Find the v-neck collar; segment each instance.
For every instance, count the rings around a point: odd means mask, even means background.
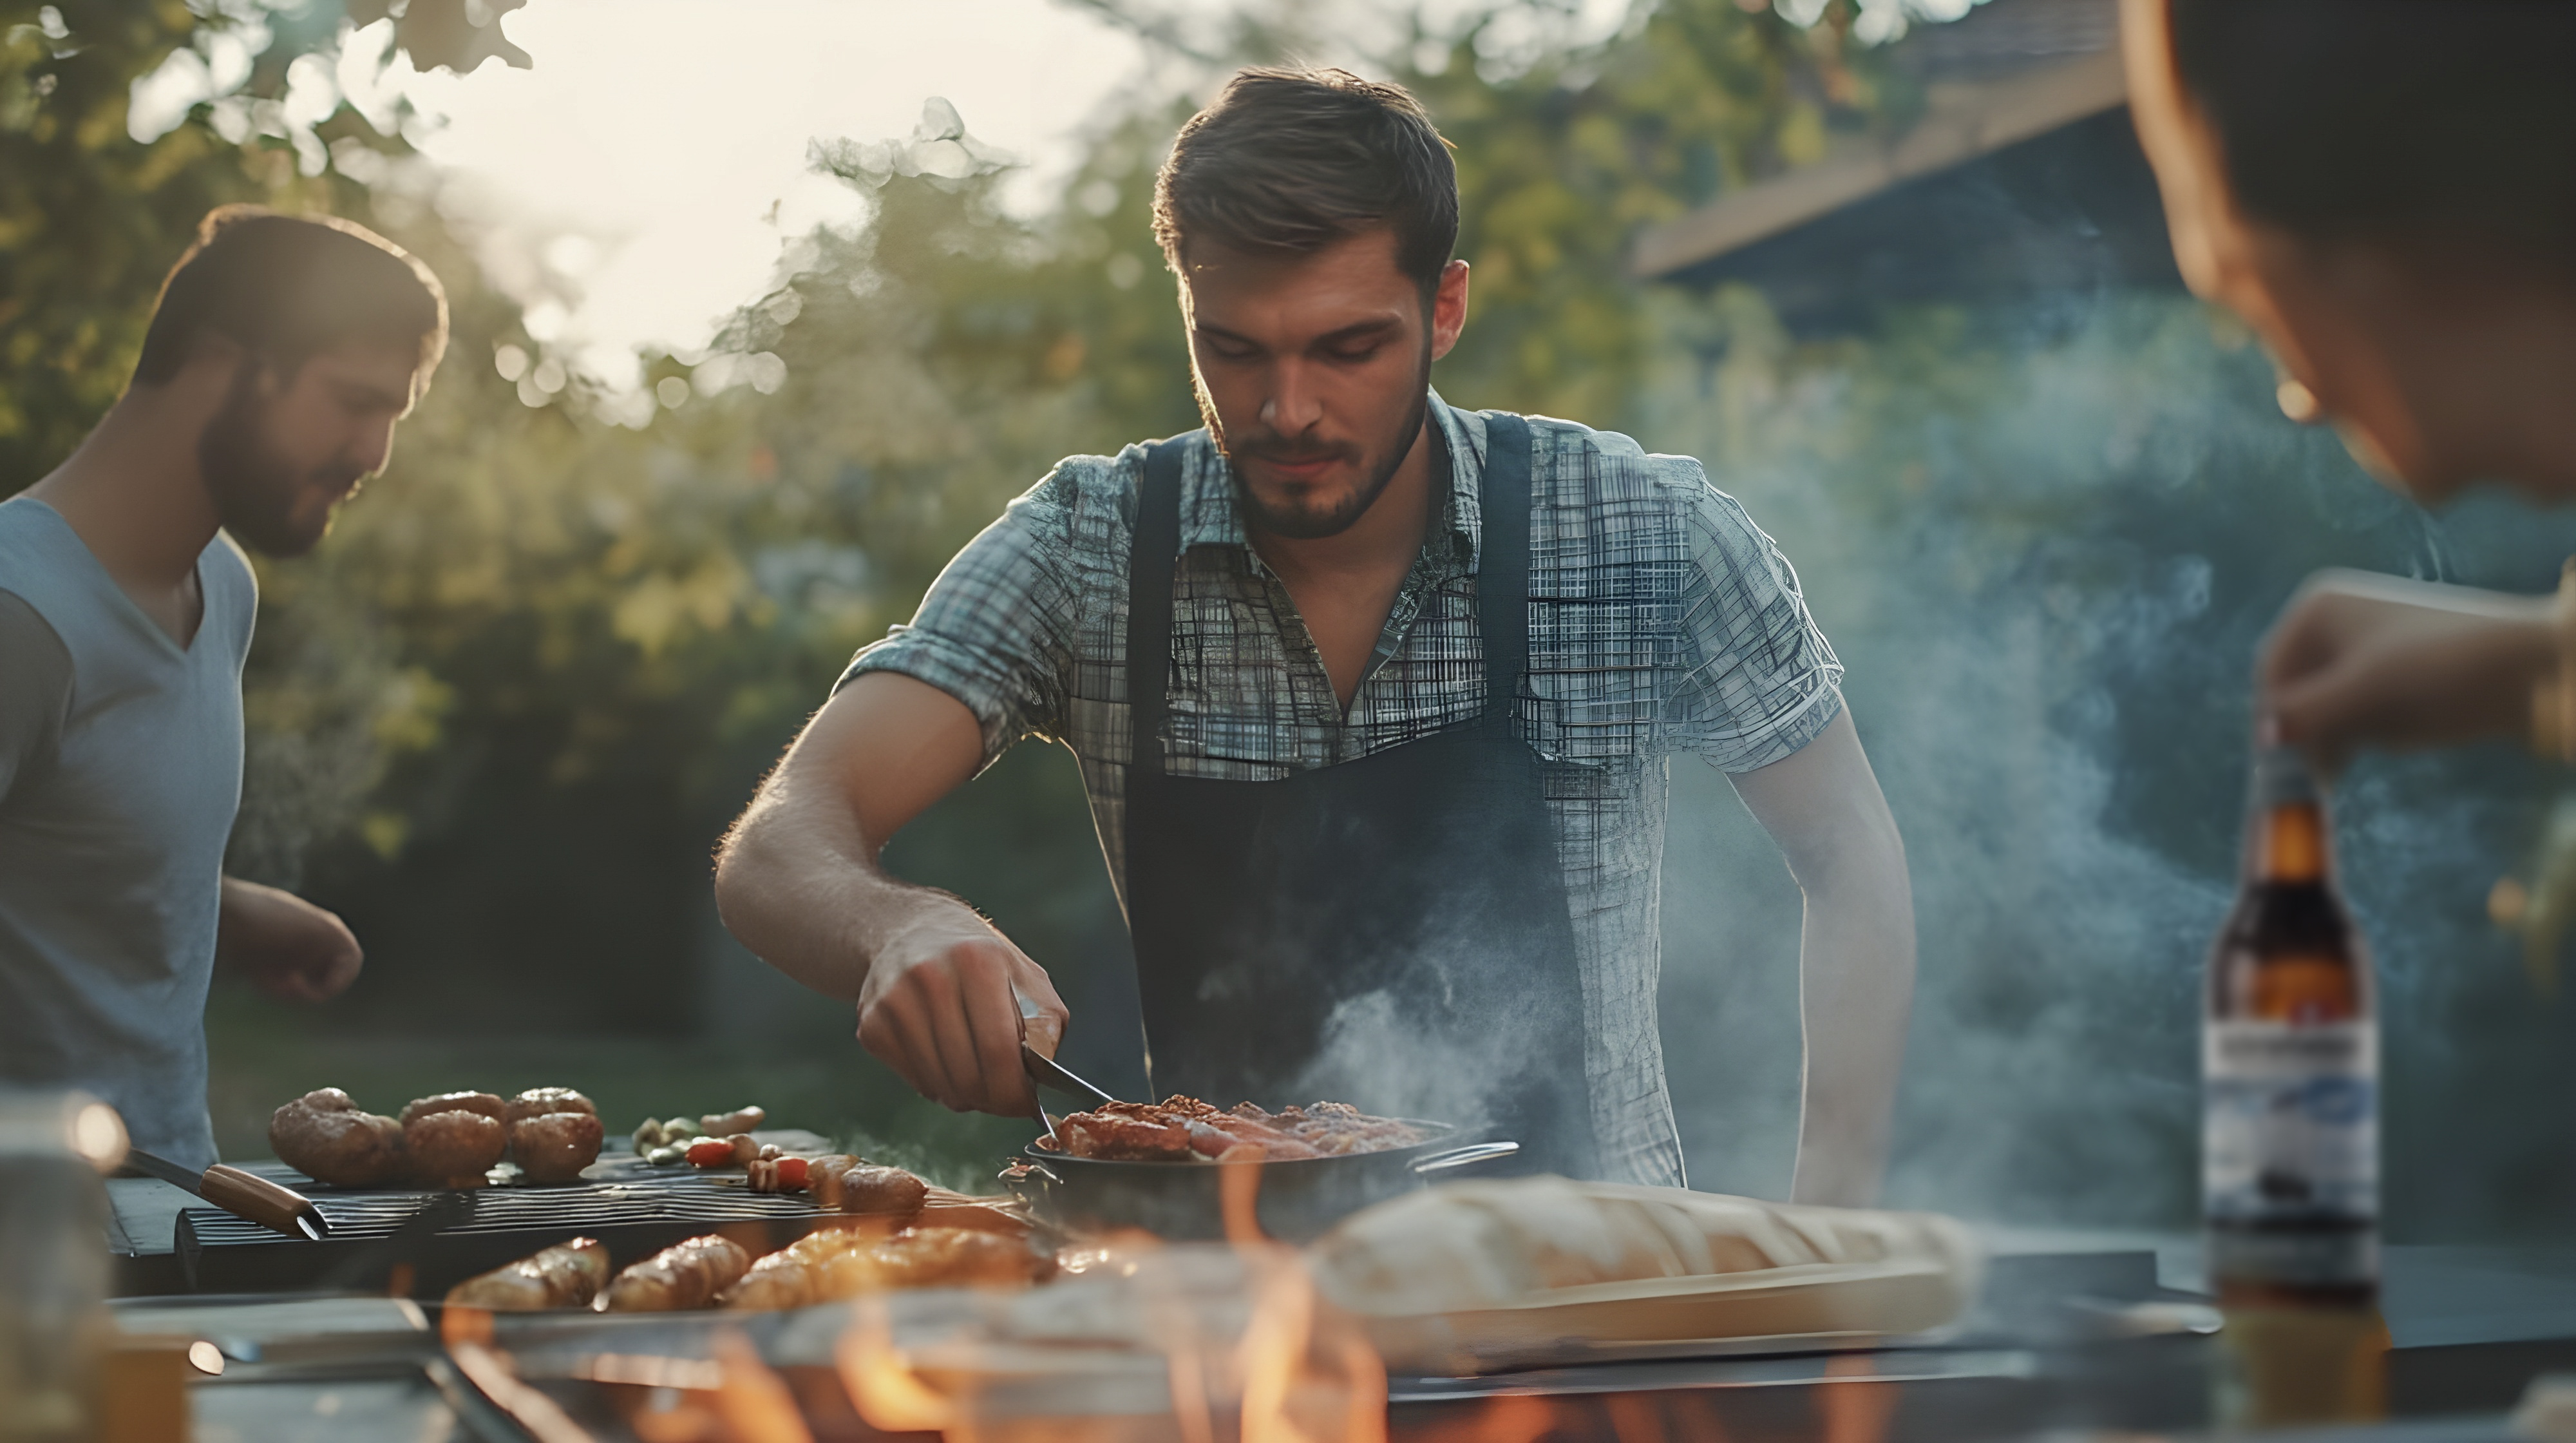
[[[123,623],[147,633],[173,659],[184,662],[194,657],[212,619],[214,592],[208,574],[206,554],[221,538],[200,551],[191,566],[199,588],[198,618],[188,640],[181,642],[152,618],[105,567],[83,537],[59,511],[38,497],[22,496],[13,498],[41,509],[71,542],[87,565],[93,584],[113,598],[109,608],[116,611]]]

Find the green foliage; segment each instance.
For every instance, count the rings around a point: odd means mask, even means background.
[[[1550,55],[1520,74],[1489,80],[1478,66],[1478,41],[1500,8],[1447,41],[1407,51],[1443,57],[1436,71],[1400,67],[1397,77],[1420,95],[1456,149],[1463,211],[1459,253],[1472,263],[1475,339],[1444,364],[1443,383],[1462,402],[1630,425],[1635,394],[1651,352],[1657,297],[1628,279],[1627,248],[1639,227],[1678,215],[1720,193],[1818,158],[1829,135],[1903,125],[1916,99],[1880,54],[1847,45],[1849,11],[1837,5],[1813,31],[1792,26],[1765,7],[1751,13],[1731,0],[1676,0],[1643,8],[1643,21],[1597,49]]]
[[[233,200],[330,207],[329,189],[298,178],[292,155],[278,149],[229,147],[204,126],[184,126],[146,147],[127,138],[128,86],[197,33],[202,21],[178,0],[50,5],[7,0],[0,4],[0,495],[22,489],[60,461],[121,391],[149,320],[148,300],[208,209]]]

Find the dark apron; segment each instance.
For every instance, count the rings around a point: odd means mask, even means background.
[[[1526,661],[1531,435],[1519,417],[1490,420],[1477,595],[1489,700],[1478,719],[1367,757],[1266,782],[1169,776],[1164,748],[1183,439],[1150,450],[1132,554],[1127,651],[1133,749],[1125,794],[1126,903],[1136,954],[1151,1083],[1158,1097],[1181,1092],[1221,1106],[1345,1100],[1368,1112],[1455,1122],[1472,1133],[1521,1141],[1526,1171],[1597,1172],[1584,1070],[1584,1017],[1573,929],[1538,757],[1514,733],[1511,715]]]

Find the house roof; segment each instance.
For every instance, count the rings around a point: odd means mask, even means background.
[[[1826,215],[1903,182],[1966,162],[2125,104],[2125,81],[2117,45],[2116,0],[1988,0],[1960,21],[1921,28],[1901,43],[1900,60],[1924,79],[1926,111],[1901,137],[1848,140],[1818,161],[1718,197],[1695,211],[1640,232],[1631,251],[1630,273],[1643,280],[1670,277]]]

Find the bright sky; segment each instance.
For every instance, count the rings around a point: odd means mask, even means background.
[[[441,124],[418,137],[419,149],[447,173],[441,205],[487,232],[486,265],[523,300],[559,286],[571,307],[538,306],[529,320],[538,337],[607,371],[611,354],[648,343],[690,349],[704,345],[715,322],[768,287],[785,241],[824,221],[856,221],[865,202],[846,185],[807,170],[806,143],[812,137],[905,138],[933,95],[953,102],[973,136],[1028,160],[1030,185],[1061,176],[1077,157],[1079,125],[1114,88],[1139,82],[1148,62],[1140,41],[1083,11],[1044,0],[535,0],[504,19],[505,32],[535,59],[528,71],[489,62],[463,78],[446,72],[386,77]]]
[[[326,161],[309,128],[345,101],[383,129],[406,98],[420,114],[406,131],[431,168],[410,183],[358,173],[370,156],[352,152],[342,164],[361,179],[427,193],[476,242],[488,275],[527,306],[527,327],[548,352],[620,390],[633,382],[637,347],[698,351],[721,321],[777,281],[783,247],[821,223],[851,224],[865,215],[862,195],[807,168],[809,139],[905,140],[934,96],[954,104],[971,136],[1025,161],[1005,195],[1034,208],[1079,159],[1086,125],[1112,96],[1207,89],[1217,74],[1161,51],[1074,0],[531,0],[502,18],[503,32],[534,59],[530,70],[488,61],[470,74],[416,73],[403,55],[389,65],[390,21],[353,32],[339,52],[297,59],[283,106],[266,115],[235,92],[269,37],[260,22],[208,32],[135,87],[128,125],[138,140],[155,139],[211,98],[215,129],[234,141],[258,127],[293,140],[309,174]],[[1630,13],[1630,0],[1550,0],[1487,28],[1485,53],[1506,65],[1608,34]],[[1403,7],[1374,0],[1306,0],[1298,7],[1325,63],[1356,64],[1398,42]],[[1147,0],[1138,7],[1202,46],[1218,41],[1230,10],[1258,0]],[[1474,0],[1425,0],[1428,23],[1444,29],[1475,8]],[[241,16],[286,0],[250,0]]]

